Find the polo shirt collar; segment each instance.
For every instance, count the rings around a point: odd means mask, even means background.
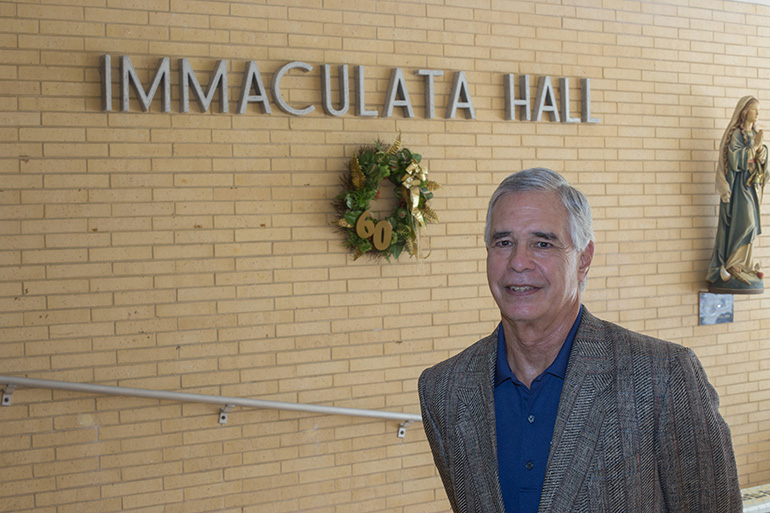
[[[564,380],[570,356],[574,340],[581,321],[583,310],[583,306],[581,305],[577,316],[554,362],[539,376],[535,380],[539,379],[544,374],[549,373]],[[515,383],[520,383],[508,365],[504,331],[501,323],[498,327],[498,341],[494,383],[496,387],[504,381],[511,378]]]

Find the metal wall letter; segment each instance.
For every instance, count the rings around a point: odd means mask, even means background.
[[[364,66],[359,65],[354,67],[354,71],[356,84],[356,115],[364,117],[374,117],[378,116],[378,110],[366,110],[365,76],[365,70]]]
[[[206,112],[210,105],[211,101],[218,86],[220,93],[220,113],[228,113],[227,61],[221,59],[219,62],[213,76],[210,80],[205,95],[202,89],[189,62],[186,58],[181,58],[179,62],[180,86],[181,90],[180,99],[180,107],[182,112],[189,112],[189,83],[192,82],[196,95],[196,99],[201,111]]]
[[[449,119],[454,119],[457,107],[466,109],[466,119],[475,119],[475,113],[469,91],[467,82],[464,71],[455,72],[446,116]],[[465,100],[459,101],[461,95]]]
[[[538,89],[535,104],[535,121],[537,122],[541,120],[543,112],[550,112],[551,117],[551,121],[559,122],[559,117],[558,108],[550,78],[549,76],[540,76],[538,83]]]
[[[339,110],[333,108],[331,100],[331,86],[330,67],[327,63],[322,66],[321,80],[322,78],[322,101],[324,112],[329,115],[336,116],[344,115],[349,110],[349,96],[348,73],[348,69],[347,65],[340,65],[338,69],[339,93],[341,106]]]
[[[298,61],[293,61],[282,66],[273,77],[271,84],[271,88],[273,99],[281,110],[287,113],[299,116],[308,114],[314,110],[314,106],[309,105],[301,109],[296,109],[290,106],[283,98],[280,88],[280,83],[285,73],[292,69],[297,68],[309,73],[313,68],[309,64]]]
[[[440,70],[426,70],[422,69],[414,72],[416,75],[425,77],[425,115],[428,120],[434,118],[435,111],[434,102],[434,82],[433,77],[439,77],[443,76],[444,72]]]
[[[505,115],[505,120],[514,120],[516,119],[514,106],[519,106],[522,120],[531,121],[530,83],[529,75],[521,75],[519,82],[519,92],[523,99],[516,99],[514,91],[514,74],[506,74],[504,77],[505,99],[505,106],[506,110]]]
[[[569,105],[570,100],[569,85],[569,78],[560,78],[560,101],[562,122],[567,123],[576,123],[580,122],[580,118],[575,118],[570,116]]]
[[[585,123],[600,123],[602,119],[596,118],[591,118],[591,98],[590,79],[583,79],[582,82],[581,92],[582,94],[582,121]]]
[[[101,57],[101,63],[100,74],[102,89],[102,110],[108,112],[112,110],[111,72],[111,57],[108,53]]]
[[[407,89],[405,86],[405,80],[401,68],[396,68],[392,70],[388,87],[383,117],[391,117],[394,106],[398,107],[402,107],[404,117],[411,118],[414,116]],[[400,90],[402,100],[396,100]]]
[[[170,112],[170,69],[169,58],[163,58],[157,66],[154,79],[149,92],[146,94],[128,56],[122,56],[120,59],[121,77],[120,91],[121,107],[121,111],[129,111],[129,87],[132,86],[139,100],[143,111],[148,111],[151,105],[152,100],[161,82],[164,84],[161,102],[163,112]]]
[[[270,114],[271,110],[266,92],[256,61],[249,61],[245,72],[239,101],[237,111],[238,114],[242,114],[246,111],[247,103],[252,102],[259,102],[263,113]],[[249,95],[251,89],[254,85],[255,81],[257,95]]]

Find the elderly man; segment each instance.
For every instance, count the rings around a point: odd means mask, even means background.
[[[718,398],[695,354],[685,347],[638,334],[592,316],[581,304],[581,294],[594,254],[591,212],[586,198],[559,175],[547,169],[530,169],[511,175],[503,181],[490,199],[485,236],[489,287],[501,313],[501,322],[494,332],[457,355],[423,372],[418,384],[425,431],[453,510],[457,513],[656,512],[730,513],[743,511],[729,429],[718,411]]]

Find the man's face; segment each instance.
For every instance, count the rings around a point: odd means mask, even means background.
[[[493,208],[490,222],[491,234],[487,255],[487,276],[491,291],[501,311],[503,321],[522,328],[526,326],[546,331],[554,329],[562,323],[572,323],[579,307],[579,292],[580,282],[585,279],[593,256],[593,242],[580,254],[574,249],[569,232],[567,210],[555,192],[526,191],[508,194],[500,198]]]

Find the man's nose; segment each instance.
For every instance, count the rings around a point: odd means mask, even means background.
[[[524,244],[517,244],[512,248],[508,264],[510,270],[517,272],[522,272],[533,268],[533,260],[530,248]]]

